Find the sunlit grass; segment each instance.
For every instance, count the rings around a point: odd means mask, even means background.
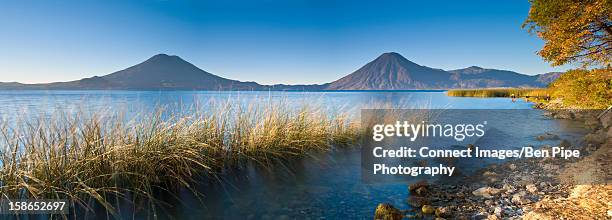
[[[197,178],[203,176],[216,176],[224,167],[241,165],[252,162],[264,166],[270,166],[294,157],[305,157],[311,152],[327,151],[336,146],[342,146],[356,142],[358,132],[355,120],[347,114],[334,112],[306,104],[296,107],[281,102],[269,104],[236,105],[229,103],[209,105],[207,109],[189,114],[173,114],[163,110],[137,121],[127,121],[118,114],[88,116],[63,114],[51,119],[32,120],[14,123],[4,123],[0,140],[0,193],[3,198],[40,198],[51,199],[58,198],[69,199],[81,208],[88,210],[93,201],[102,206],[111,215],[117,215],[116,205],[112,201],[116,198],[127,199],[136,203],[144,202],[154,210],[157,204],[153,195],[157,191],[175,191],[179,189],[187,189],[197,193],[194,187]]]
[[[448,96],[467,97],[513,97],[520,98],[543,97],[549,97],[549,92],[547,89],[537,88],[493,88],[491,89],[459,89],[449,90],[447,93]]]

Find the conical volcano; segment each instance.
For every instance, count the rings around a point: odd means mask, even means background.
[[[443,70],[422,66],[408,60],[399,54],[394,52],[390,52],[381,55],[356,71],[338,80],[331,83],[328,89],[335,90],[395,90],[418,89],[442,89],[450,87],[452,83],[450,79],[451,74]]]

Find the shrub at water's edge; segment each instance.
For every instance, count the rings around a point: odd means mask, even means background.
[[[592,70],[570,70],[560,76],[561,77],[548,86],[552,97],[561,101],[563,106],[559,107],[581,108],[604,109],[612,105],[612,69],[596,69]]]
[[[530,101],[536,102],[538,107],[554,109],[605,109],[612,105],[612,69],[607,68],[603,69],[586,70],[580,69],[567,71],[563,74],[546,88],[539,89],[525,88],[508,88],[450,90],[446,93],[450,96],[469,97],[509,97],[526,98]]]
[[[252,162],[265,166],[280,163],[291,157],[304,157],[310,152],[330,150],[334,146],[346,144],[355,141],[357,133],[356,125],[348,115],[331,113],[322,109],[305,105],[299,108],[280,103],[267,105],[252,105],[248,107],[239,107],[228,104],[218,105],[209,110],[188,115],[167,116],[161,111],[141,122],[126,122],[121,117],[113,116],[82,117],[64,115],[53,120],[17,123],[16,127],[4,123],[0,137],[0,197],[5,198],[27,198],[70,199],[77,206],[88,211],[93,201],[104,207],[108,214],[117,215],[114,198],[128,198],[136,204],[147,204],[153,211],[159,205],[154,197],[154,192],[187,189],[199,194],[193,188],[197,178],[207,176],[215,178],[224,167],[239,166]]]

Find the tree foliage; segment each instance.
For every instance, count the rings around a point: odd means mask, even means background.
[[[549,89],[553,97],[562,99],[564,104],[568,107],[585,108],[600,109],[604,109],[612,105],[612,69],[603,68],[605,69],[583,70],[570,70],[563,74],[556,81],[549,85]]]
[[[545,41],[545,45],[538,53],[547,61],[552,63],[552,65],[561,65],[574,62],[580,62],[584,67],[593,66],[610,66],[612,59],[612,0],[530,0],[531,6],[528,17],[523,26],[528,29],[530,33],[534,33]]]

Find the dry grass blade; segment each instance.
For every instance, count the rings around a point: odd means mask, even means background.
[[[348,115],[331,113],[324,109],[306,105],[297,107],[282,103],[253,104],[248,106],[228,104],[211,105],[204,109],[194,109],[190,114],[171,114],[163,109],[139,121],[127,121],[117,115],[94,115],[87,118],[81,114],[72,115],[64,114],[51,120],[31,120],[27,123],[20,123],[14,128],[4,124],[0,138],[0,195],[4,198],[62,198],[71,200],[85,211],[93,210],[88,201],[94,201],[110,215],[118,217],[115,201],[119,199],[130,199],[132,204],[140,204],[145,201],[145,206],[154,213],[162,203],[155,196],[156,190],[172,192],[182,189],[187,189],[197,194],[194,184],[199,177],[206,176],[216,177],[217,173],[225,167],[241,166],[252,161],[266,167],[293,157],[303,157],[314,151],[326,151],[335,146],[346,145],[355,142],[357,133],[356,123]]]

